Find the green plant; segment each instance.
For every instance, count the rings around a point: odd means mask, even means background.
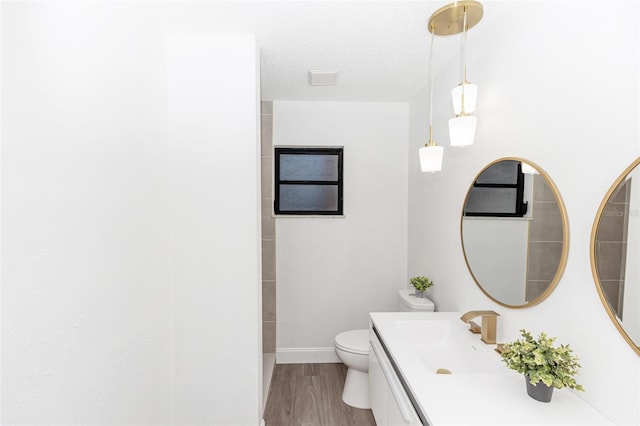
[[[584,391],[583,387],[575,382],[574,378],[581,366],[569,345],[552,346],[556,339],[547,336],[543,331],[536,340],[524,329],[519,330],[524,339],[504,344],[501,356],[507,367],[527,376],[531,384],[536,384],[541,381],[548,386],[552,386],[559,389],[566,387],[577,390]]]
[[[415,276],[417,277],[412,277],[409,282],[411,283],[416,290],[421,292],[424,291],[432,286],[433,286],[433,282],[427,277],[423,276]]]

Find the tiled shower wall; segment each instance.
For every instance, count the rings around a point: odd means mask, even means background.
[[[529,225],[529,235],[527,269],[526,301],[531,301],[537,298],[548,288],[556,273],[561,259],[563,246],[563,226],[560,209],[553,193],[543,175],[537,174],[534,177],[532,211],[533,219]]]
[[[273,143],[272,132],[273,126],[272,101],[261,101],[261,108],[261,194],[262,208],[261,212],[262,224],[262,300],[263,354],[274,354],[276,345],[276,268],[275,245],[275,220],[272,213],[272,180],[273,158]]]
[[[606,298],[618,317],[622,319],[624,314],[622,311],[624,296],[625,273],[626,267],[627,236],[629,208],[629,199],[631,179],[621,184],[608,202],[601,216],[599,224],[596,245],[598,274]]]

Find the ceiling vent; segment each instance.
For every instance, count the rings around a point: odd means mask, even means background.
[[[338,70],[309,70],[308,75],[308,81],[311,86],[335,86],[337,83],[337,78]]]

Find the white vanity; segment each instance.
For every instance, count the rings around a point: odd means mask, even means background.
[[[381,343],[372,327],[370,331],[369,366],[369,401],[378,426],[397,425],[424,425],[414,408],[414,404],[405,390],[392,362],[386,352],[386,348]]]
[[[542,403],[534,400],[527,395],[523,376],[506,368],[492,346],[481,342],[479,336],[469,333],[458,312],[386,312],[370,314],[370,346],[369,387],[372,410],[378,426],[419,425],[612,425],[610,421],[568,389],[555,389],[551,403]]]

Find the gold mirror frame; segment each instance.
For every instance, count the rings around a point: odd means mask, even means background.
[[[556,287],[564,272],[567,261],[569,249],[569,227],[567,211],[561,196],[556,186],[549,176],[543,169],[533,162],[529,160],[517,157],[504,157],[493,161],[484,167],[475,177],[465,196],[464,202],[462,208],[460,224],[460,238],[464,257],[468,270],[479,289],[491,300],[500,305],[508,308],[519,309],[532,307],[540,303],[548,297]],[[473,184],[479,177],[482,173],[495,164],[507,160],[523,162],[535,168],[538,173],[544,177],[547,184],[554,196],[560,212],[560,216],[562,223],[562,250],[560,260],[555,274],[545,291],[532,301],[521,305],[513,305],[502,302],[494,297],[482,286],[473,272],[465,249],[463,229],[465,206]]]
[[[611,197],[618,187],[640,163],[640,156],[626,168],[609,189],[602,201],[597,212],[592,228],[590,244],[590,258],[592,274],[597,291],[601,301],[608,315],[615,326],[626,341],[637,354],[640,355],[640,347],[636,344],[625,330],[622,325],[618,320],[604,293],[603,287],[597,272],[596,257],[596,238],[599,224],[605,209]]]

